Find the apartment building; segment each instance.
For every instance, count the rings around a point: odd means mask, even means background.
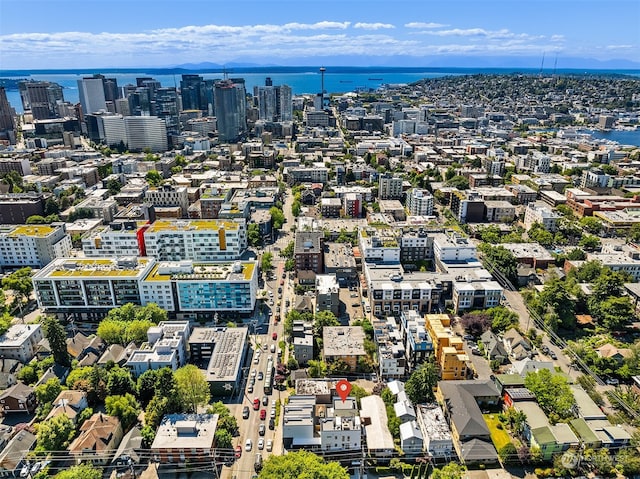
[[[378,350],[379,375],[381,379],[385,380],[389,378],[403,378],[408,370],[407,366],[406,351],[399,322],[392,316],[382,319],[374,319],[372,323],[374,330],[374,337]]]
[[[164,416],[158,428],[153,442],[150,449],[154,459],[164,464],[175,464],[185,466],[190,462],[196,462],[208,459],[215,461],[215,436],[219,415],[215,414],[169,414]]]
[[[359,246],[363,261],[369,263],[393,264],[400,262],[400,242],[399,244],[400,231],[389,228],[359,228]]]
[[[324,267],[324,255],[323,251],[324,245],[324,232],[297,231],[295,235],[294,256],[296,267],[296,271],[312,271],[318,274],[322,274]]]
[[[455,232],[437,233],[433,235],[433,254],[435,262],[436,270],[441,271],[446,270],[446,263],[457,263],[457,264],[477,261],[477,249],[475,245],[470,242],[468,238],[463,237]]]
[[[191,330],[189,321],[164,321],[146,331],[148,340],[132,353],[125,364],[131,371],[134,377],[138,377],[146,371],[151,369],[155,370],[168,367],[175,370],[186,364],[187,356],[187,343]]]
[[[56,224],[54,225],[0,225],[0,267],[23,267],[28,266],[38,268],[45,266],[56,258],[68,256],[72,248],[71,239],[65,228],[65,224]]]
[[[378,196],[378,200],[401,200],[403,195],[403,179],[388,173],[380,175],[379,179]]]
[[[335,275],[324,274],[322,275],[316,275],[316,306],[319,311],[331,311],[334,315],[339,316],[339,308],[340,304],[339,295],[339,286]]]
[[[434,344],[426,329],[426,321],[423,315],[414,310],[405,310],[400,315],[400,319],[401,333],[405,348],[405,355],[407,359],[407,372],[416,368],[426,360],[432,353],[434,349]]]
[[[427,314],[425,317],[425,322],[428,333],[433,343],[435,361],[440,370],[440,376],[442,380],[455,380],[466,379],[469,373],[470,369],[468,368],[469,358],[464,349],[463,340],[452,331],[451,324],[451,317],[446,314]]]
[[[364,348],[364,342],[365,336],[364,331],[361,326],[331,326],[333,327],[325,326],[323,329],[323,350],[322,354],[323,358],[328,364],[339,360],[342,361],[349,367],[349,371],[356,372],[359,359],[366,357],[366,352]]]
[[[235,311],[239,313],[252,312],[255,305],[257,288],[257,265],[256,261],[195,263],[191,261],[171,262],[158,262],[152,257],[137,258],[133,257],[103,258],[58,258],[34,275],[33,282],[39,306],[43,311],[65,318],[69,315],[82,320],[99,320],[111,309],[129,303],[144,305],[154,302],[171,314],[192,318],[218,311]]]
[[[13,324],[0,338],[0,355],[6,359],[14,359],[18,360],[26,365],[35,355],[38,343],[44,338],[40,324]]]
[[[181,217],[186,217],[189,206],[188,192],[186,187],[178,187],[171,185],[163,185],[157,188],[150,188],[145,193],[145,202],[149,203],[157,207],[179,207],[180,211]]]
[[[454,310],[456,314],[471,309],[480,309],[491,308],[499,305],[503,294],[503,289],[497,281],[489,280],[480,276],[473,276],[468,274],[463,276],[457,277],[453,284],[452,298]]]
[[[558,231],[558,223],[562,216],[551,208],[545,203],[541,202],[534,202],[528,204],[525,209],[524,222],[524,227],[528,230],[536,223],[542,225],[545,230],[552,232]]]
[[[432,194],[427,190],[417,188],[413,188],[407,192],[406,206],[411,216],[430,216],[433,214],[434,198]]]

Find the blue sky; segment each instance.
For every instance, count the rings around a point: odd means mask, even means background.
[[[107,67],[159,67],[205,62],[224,64],[231,62],[286,65],[381,65],[428,66],[430,61],[451,57],[476,58],[495,57],[547,59],[549,65],[555,58],[576,57],[602,60],[621,59],[640,62],[640,0],[471,0],[328,0],[320,2],[313,0],[226,0],[0,0],[0,69],[96,68]]]

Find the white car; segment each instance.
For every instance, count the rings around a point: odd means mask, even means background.
[[[273,447],[273,441],[270,439],[269,439],[266,444],[266,450],[269,452],[271,452]]]
[[[245,451],[251,451],[252,449],[252,438],[251,440],[250,438],[246,440],[245,445]]]
[[[258,441],[257,445],[259,450],[263,450],[264,448],[264,439],[262,438],[261,437]]]

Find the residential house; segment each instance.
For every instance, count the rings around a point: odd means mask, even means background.
[[[403,400],[398,400],[394,405],[394,410],[397,418],[403,423],[413,421],[416,419],[416,412],[414,406],[411,401],[407,398],[403,398]]]
[[[36,401],[34,388],[21,382],[18,382],[4,391],[0,396],[0,412],[4,415],[11,413],[26,413],[30,414],[34,412],[36,407]]]
[[[38,324],[12,324],[4,334],[0,336],[0,357],[10,359],[16,359],[25,364],[29,362],[35,355],[37,351],[39,342],[44,338],[41,326]]]
[[[116,417],[97,412],[82,424],[79,435],[70,445],[68,449],[70,454],[78,464],[82,462],[91,462],[97,464],[106,464],[110,458],[110,451],[117,449],[123,436],[123,432],[120,420]]]
[[[300,366],[305,366],[310,359],[313,359],[313,349],[314,345],[313,336],[313,324],[302,321],[295,321],[293,324],[292,340],[293,344],[293,353],[294,357]]]
[[[421,455],[422,453],[424,441],[423,436],[418,424],[415,420],[411,420],[400,425],[400,446],[407,457]]]
[[[513,328],[505,332],[503,336],[503,342],[506,351],[514,360],[520,360],[529,357],[532,347],[530,341],[522,336],[517,329]]]
[[[508,356],[508,355],[500,338],[491,331],[487,330],[481,335],[480,340],[483,346],[485,355],[490,361],[493,360],[499,361],[501,363],[505,362]]]
[[[524,378],[529,373],[537,372],[543,369],[546,369],[555,374],[554,362],[550,361],[540,361],[532,359],[527,357],[521,360],[513,362],[509,371],[510,374],[516,374]]]
[[[498,390],[490,380],[452,380],[450,381],[439,381],[437,386],[436,397],[441,404],[450,426],[454,447],[459,458],[464,464],[475,463],[489,464],[498,462],[497,453],[492,443],[489,430],[481,411],[481,407],[496,407],[501,399]]]
[[[97,360],[101,355],[105,347],[104,341],[99,337],[95,335],[86,335],[79,331],[74,337],[66,339],[67,345],[67,351],[73,359],[82,360],[86,355],[91,354],[95,356]]]
[[[4,390],[13,385],[16,384],[17,380],[16,375],[22,367],[22,363],[18,359],[0,358],[0,390]]]
[[[88,407],[87,395],[84,391],[74,390],[63,390],[60,393],[52,403],[52,408],[46,418],[48,420],[59,415],[65,415],[75,423],[77,422],[77,417],[84,409]]]
[[[135,343],[131,342],[126,347],[118,344],[113,344],[108,347],[100,357],[97,362],[97,364],[103,366],[110,362],[112,362],[117,365],[123,367],[133,352],[139,348]]]
[[[118,468],[119,467],[129,469],[132,464],[140,464],[142,457],[142,451],[143,437],[139,427],[133,427],[123,438],[118,449],[111,460],[111,464]]]
[[[599,357],[611,359],[621,363],[627,358],[633,354],[629,348],[619,348],[610,343],[607,343],[603,345],[595,349],[595,350]]]
[[[202,461],[213,457],[215,446],[215,435],[219,414],[170,414],[165,415],[157,431],[151,449],[154,458],[164,464],[170,463],[184,465],[189,461]]]
[[[36,435],[24,429],[15,434],[0,453],[0,477],[19,477],[23,466],[29,461],[28,456],[36,442]]]

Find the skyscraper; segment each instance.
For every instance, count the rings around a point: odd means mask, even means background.
[[[273,86],[270,78],[266,78],[265,86],[254,87],[254,94],[257,98],[258,102],[259,116],[260,120],[279,122],[280,121],[292,121],[292,96],[291,89],[288,85]]]
[[[221,142],[231,142],[236,141],[247,132],[246,113],[246,92],[244,79],[235,78],[216,82],[214,92],[215,114],[217,122],[219,138]]]
[[[15,143],[15,121],[14,119],[15,113],[7,99],[6,92],[4,87],[0,87],[0,140],[8,140],[11,144]]]
[[[184,74],[180,83],[180,88],[183,110],[199,110],[203,111],[205,115],[212,115],[214,110],[214,96],[213,91],[216,83],[212,80],[204,80],[201,76],[193,74]]]
[[[19,83],[19,89],[24,110],[31,111],[33,118],[38,120],[55,118],[59,116],[57,113],[57,108],[58,102],[63,102],[64,100],[61,86],[56,83],[44,81],[24,81]]]
[[[95,77],[86,77],[77,81],[78,85],[80,103],[84,114],[89,114],[103,110],[107,110],[103,78],[94,76]]]

